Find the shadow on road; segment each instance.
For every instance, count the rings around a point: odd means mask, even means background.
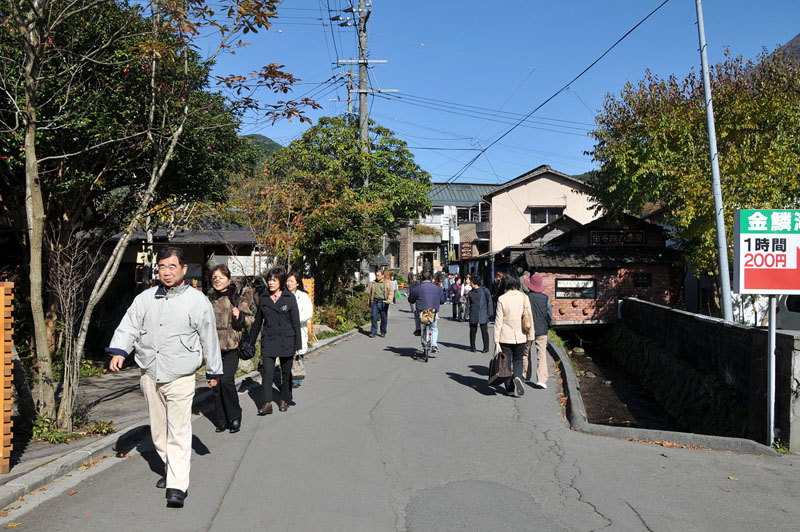
[[[453,380],[461,384],[471,388],[482,395],[489,396],[498,395],[496,391],[487,384],[486,378],[482,378],[459,374],[451,372],[447,372],[446,375]]]
[[[389,351],[395,354],[395,355],[408,357],[415,358],[419,355],[419,349],[412,347],[401,347],[387,346],[383,351]]]
[[[440,340],[439,345],[463,350],[468,351],[469,349],[469,345],[467,344],[463,344],[448,342],[441,341]]]

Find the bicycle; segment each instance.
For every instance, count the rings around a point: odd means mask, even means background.
[[[433,309],[424,309],[419,314],[419,316],[421,327],[422,356],[422,360],[427,363],[432,349],[432,339],[433,331],[431,330],[431,326],[435,320],[436,316],[436,311]]]

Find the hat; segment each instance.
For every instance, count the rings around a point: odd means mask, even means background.
[[[538,273],[535,274],[525,281],[526,286],[532,291],[539,293],[543,292],[543,279]]]
[[[529,271],[523,271],[522,273],[522,277],[529,277],[531,275]]]

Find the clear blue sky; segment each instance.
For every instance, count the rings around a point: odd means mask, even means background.
[[[370,66],[370,87],[399,90],[398,94],[370,97],[370,118],[391,129],[410,146],[418,164],[440,183],[459,173],[480,147],[485,147],[557,91],[660,4],[664,0],[580,0],[562,1],[516,0],[493,2],[463,1],[373,0],[368,28],[370,58],[389,62]],[[591,158],[582,153],[593,148],[588,133],[607,93],[618,93],[626,81],[639,81],[647,68],[662,77],[674,74],[680,77],[700,68],[695,0],[671,0],[582,77],[534,114],[529,120],[494,145],[458,178],[458,182],[504,182],[544,163],[571,176],[593,169]],[[345,101],[331,103],[330,98],[347,99],[342,77],[338,85],[329,79],[349,67],[334,65],[337,59],[357,58],[356,27],[340,27],[327,19],[349,7],[349,0],[285,0],[272,30],[248,37],[253,46],[219,62],[216,74],[245,72],[275,61],[301,80],[291,96],[313,96],[324,108],[309,114],[311,118],[341,114],[346,108]],[[725,47],[746,58],[755,58],[764,46],[772,50],[800,33],[800,0],[704,0],[703,5],[710,64],[721,62]],[[284,145],[301,135],[309,126],[284,121],[272,125],[249,120],[241,133],[261,133]]]

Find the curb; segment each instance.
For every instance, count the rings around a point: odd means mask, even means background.
[[[548,339],[548,350],[551,356],[559,362],[567,398],[567,416],[572,430],[588,434],[626,439],[636,439],[652,441],[667,441],[679,444],[706,448],[714,450],[774,456],[780,455],[774,449],[749,439],[689,433],[627,427],[618,427],[589,423],[587,418],[578,380],[566,352],[552,341]]]
[[[139,420],[134,421],[119,429],[116,433],[107,435],[80,448],[72,451],[10,481],[0,487],[0,509],[5,508],[26,494],[50,483],[57,478],[74,470],[82,464],[112,453],[126,453],[135,447],[137,441],[149,431],[149,419],[146,415]],[[356,328],[343,334],[320,341],[306,355],[314,353],[323,348],[332,346],[358,333],[360,329]],[[203,388],[196,391],[192,407],[193,413],[206,401],[212,398],[211,388]],[[252,378],[261,375],[257,370],[235,380],[237,387],[247,378]]]
[[[117,433],[105,436],[79,449],[70,452],[19,477],[0,487],[0,508],[4,508],[18,500],[18,498],[47,484],[59,477],[75,469],[85,462],[94,460],[119,449],[135,447],[135,443],[141,435],[149,426],[149,422],[140,421],[132,422]]]

